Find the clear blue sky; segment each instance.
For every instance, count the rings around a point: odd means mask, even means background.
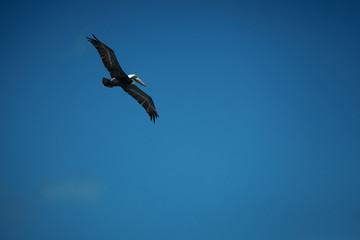
[[[1,5],[0,114],[0,240],[6,240],[76,240],[80,239],[173,240],[303,239],[360,240],[360,5],[354,1],[186,1],[70,1],[64,2],[14,1]],[[102,86],[101,79],[109,76],[95,49],[85,38],[93,33],[114,51],[125,72],[137,74],[149,87],[144,89],[155,101],[160,117],[154,125],[141,106],[119,88],[108,89]]]

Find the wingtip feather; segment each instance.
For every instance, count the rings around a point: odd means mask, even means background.
[[[150,115],[150,120],[154,122],[154,124],[157,117],[158,119],[159,115],[156,113],[158,112],[154,112],[148,115]]]
[[[92,42],[90,43],[96,42],[100,42],[100,40],[93,34],[92,33],[93,38],[89,37],[86,37],[88,41]]]
[[[100,41],[93,33],[92,36],[93,36],[95,40]]]

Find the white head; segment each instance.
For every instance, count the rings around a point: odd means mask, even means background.
[[[146,87],[148,86],[142,81],[134,74],[131,74],[127,76],[132,80],[133,85],[136,81],[137,82]]]

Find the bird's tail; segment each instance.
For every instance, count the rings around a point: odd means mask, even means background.
[[[103,77],[102,82],[105,87],[112,88],[114,86],[111,82],[110,79],[104,78]]]

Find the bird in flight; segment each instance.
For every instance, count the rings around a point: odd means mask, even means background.
[[[87,37],[88,41],[96,48],[101,58],[104,65],[109,72],[112,79],[104,78],[103,77],[102,82],[105,87],[111,88],[115,86],[119,86],[126,92],[134,98],[146,111],[150,117],[150,118],[155,124],[155,119],[159,116],[157,112],[152,98],[145,93],[136,86],[135,83],[139,83],[147,88],[147,85],[142,81],[134,74],[126,75],[118,62],[114,53],[112,49],[111,49],[99,40],[92,34],[93,38]]]

